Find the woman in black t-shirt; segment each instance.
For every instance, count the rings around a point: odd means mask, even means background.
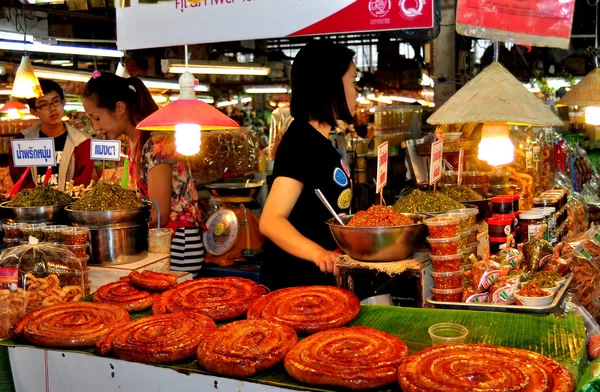
[[[323,40],[310,43],[301,49],[295,58],[292,68],[292,84],[291,113],[294,120],[284,135],[278,148],[273,173],[274,181],[260,219],[260,230],[267,237],[260,281],[272,290],[285,287],[322,284],[335,284],[334,276],[340,274],[334,264],[336,244],[325,221],[332,216],[316,196],[315,189],[320,189],[338,214],[348,213],[352,196],[350,172],[327,137],[339,119],[351,124],[356,108],[356,67],[353,61],[354,52],[348,48]]]

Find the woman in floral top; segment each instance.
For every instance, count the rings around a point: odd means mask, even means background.
[[[196,276],[201,268],[204,257],[204,252],[199,225],[200,217],[198,206],[198,196],[187,160],[176,154],[173,134],[141,131],[136,129],[137,124],[158,109],[146,87],[140,79],[133,77],[125,79],[110,73],[100,73],[96,71],[84,87],[83,102],[86,112],[92,120],[93,128],[108,139],[116,139],[124,134],[130,139],[130,176],[134,179],[142,198],[151,200],[156,199],[161,212],[162,225],[173,229],[174,233],[171,249],[171,269],[191,272]],[[156,227],[158,220],[158,211],[152,208],[150,227]]]

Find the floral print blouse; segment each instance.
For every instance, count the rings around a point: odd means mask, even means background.
[[[196,224],[200,222],[200,215],[198,207],[198,195],[188,162],[180,155],[175,152],[174,134],[168,133],[153,132],[151,137],[147,140],[142,148],[139,176],[138,179],[137,168],[134,159],[130,159],[130,165],[129,170],[131,178],[137,178],[137,187],[143,198],[148,199],[148,175],[151,169],[160,164],[168,164],[172,166],[171,214],[170,219],[176,223],[182,223],[187,224],[192,223]]]

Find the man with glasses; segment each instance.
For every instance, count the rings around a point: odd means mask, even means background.
[[[88,185],[91,181],[95,164],[90,158],[90,137],[67,123],[63,122],[64,110],[64,93],[62,89],[56,82],[49,80],[39,80],[43,93],[41,97],[28,100],[31,114],[36,116],[40,120],[37,124],[22,131],[18,138],[54,138],[57,165],[52,168],[52,173],[49,184],[56,186],[63,191],[67,182],[73,180],[75,185]],[[25,179],[22,188],[30,188],[42,183],[46,172],[45,168],[35,168],[31,170],[32,176]],[[12,160],[12,151],[9,151],[9,164],[11,177],[14,182],[18,181],[26,168],[22,167],[15,167]]]

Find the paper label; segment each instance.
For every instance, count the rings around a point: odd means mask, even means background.
[[[489,299],[489,293],[485,292],[487,293],[480,293],[474,294],[468,297],[465,301],[465,303],[487,303]]]
[[[600,247],[600,233],[596,233],[592,236],[591,240],[596,246]]]
[[[534,163],[533,152],[531,151],[526,151],[525,155],[526,159],[526,167],[527,169],[531,169],[534,167]]]
[[[498,289],[493,293],[492,298],[492,302],[496,304],[508,305],[516,303],[515,302],[514,294],[516,285],[507,285]]]
[[[544,136],[547,143],[551,144],[553,141],[553,130],[550,128],[545,128],[544,131]]]
[[[102,140],[92,139],[91,144],[90,158],[93,160],[120,161],[121,147],[121,142],[118,140]]]
[[[479,290],[486,290],[500,278],[501,272],[500,270],[494,270],[492,271],[485,271],[482,276],[478,286]]]
[[[35,139],[14,139],[11,141],[12,147],[13,162],[15,167],[37,167],[41,166],[45,167],[50,166],[56,166],[56,161],[54,139],[52,138],[39,138]]]
[[[540,270],[555,256],[552,254],[551,254],[544,256],[541,260],[540,258],[539,266],[539,270]]]
[[[431,145],[431,151],[429,173],[429,183],[432,185],[441,179],[441,175],[442,169],[443,147],[443,140],[438,140]]]
[[[387,183],[388,163],[388,142],[384,142],[378,146],[378,155],[377,178],[377,182],[376,193],[380,193],[383,188]]]
[[[541,150],[540,146],[534,146],[533,149],[533,162],[540,162],[541,160]]]
[[[18,268],[0,268],[0,289],[8,289],[13,291],[17,289],[18,285]]]
[[[529,226],[528,224],[528,231],[527,229],[528,235],[528,240],[531,240],[532,238],[536,238],[540,233],[543,225],[541,224],[537,225],[539,224],[534,225],[530,224]]]
[[[460,148],[459,151],[458,178],[458,182],[457,180],[458,185],[462,185],[463,169],[464,152],[464,148]]]

